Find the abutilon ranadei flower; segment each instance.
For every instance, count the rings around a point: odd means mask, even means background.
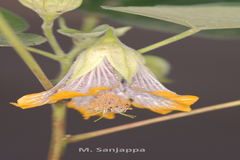
[[[132,118],[135,116],[124,114],[126,111],[131,109],[131,104],[136,107],[141,108],[145,108],[158,113],[165,114],[174,110],[185,111],[189,111],[191,110],[190,106],[198,100],[198,97],[189,95],[178,95],[164,87],[144,64],[144,58],[136,51],[122,44],[116,37],[112,28],[110,28],[102,39],[97,43],[81,53],[66,76],[53,88],[47,91],[26,95],[20,98],[14,105],[25,109],[56,102],[63,99],[73,99],[66,105],[70,108],[73,108],[77,110],[87,119],[92,116],[100,116],[109,119],[113,119],[116,113],[124,115]]]

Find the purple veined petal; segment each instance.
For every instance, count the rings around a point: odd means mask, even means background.
[[[60,88],[71,78],[72,74],[72,70],[70,70],[66,76],[55,86],[52,89],[38,93],[34,93],[32,94],[26,95],[18,99],[17,103],[10,103],[16,106],[21,107],[23,109],[31,108],[39,106],[50,103],[54,103],[57,101],[55,100],[48,99],[54,94],[57,93]]]
[[[84,97],[80,97],[72,98],[73,104],[77,107],[79,108],[83,106],[87,106],[89,105],[89,101],[91,101],[91,98],[96,98],[96,96],[88,96]],[[111,92],[119,96],[121,97],[119,98],[129,99],[129,97],[125,94],[124,89],[122,84],[120,84],[120,87],[113,89]],[[104,93],[107,91],[103,91]]]
[[[64,87],[61,88],[61,92],[67,91],[71,91],[83,93],[88,93],[88,92],[91,88],[100,87],[104,87],[115,88],[119,86],[120,84],[120,83],[116,74],[114,73],[113,68],[109,62],[108,61],[106,57],[98,64],[99,65],[83,76],[80,77],[67,83]]]
[[[91,98],[95,98],[95,96],[88,96],[84,97],[80,97],[72,98],[72,100],[71,100],[73,105],[76,105],[74,106],[78,108],[89,105],[89,100],[90,102]]]
[[[85,97],[80,97],[72,98],[72,100],[66,104],[70,108],[72,108],[76,110],[82,114],[85,120],[86,120],[93,116],[97,116],[108,119],[112,119],[115,118],[115,113],[111,112],[110,113],[100,112],[96,112],[91,109],[87,108],[88,104],[89,106],[89,101],[91,101],[91,98],[95,98],[97,96],[89,96]]]
[[[194,104],[198,99],[198,97],[189,95],[183,95],[183,96],[175,94],[175,93],[169,90],[165,87],[159,82],[157,80],[154,76],[149,73],[145,67],[139,64],[137,73],[136,73],[132,79],[132,83],[133,84],[129,85],[126,80],[124,83],[124,87],[126,90],[126,94],[133,100],[132,104],[136,107],[141,108],[146,108],[158,113],[165,114],[170,112],[174,110],[185,111],[189,111],[191,110],[190,105]]]
[[[133,118],[136,116],[124,114],[127,110],[131,110],[130,105],[129,96],[128,98],[124,92],[125,91],[121,83],[120,86],[117,88],[110,90],[105,90],[96,95],[92,96],[82,97],[71,98],[73,99],[66,105],[70,108],[72,108],[79,111],[84,117],[84,119],[88,119],[92,116],[100,116],[100,118],[96,120],[96,121],[102,118],[112,119],[115,117],[115,113],[121,114],[131,118]]]
[[[129,98],[125,92],[125,88],[123,87],[122,82],[119,87],[112,90],[114,93],[115,94],[119,96],[121,97],[119,98],[129,99]]]
[[[141,91],[137,91],[131,88],[127,81],[124,81],[124,86],[126,95],[130,97],[133,101],[133,103],[131,103],[137,107],[141,108],[145,108],[153,110],[158,110],[159,108],[160,105],[164,111],[164,109],[167,109],[165,110],[172,109],[172,110],[174,109],[171,105],[171,100],[169,100],[165,98],[153,95],[149,93]]]
[[[165,87],[152,75],[147,70],[144,66],[139,63],[138,68],[138,69],[137,73],[133,76],[132,81],[131,87],[136,90],[139,90],[148,92],[159,91],[159,90],[164,91],[172,92]]]

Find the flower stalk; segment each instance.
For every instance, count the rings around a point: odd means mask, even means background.
[[[163,46],[176,41],[184,38],[194,34],[200,31],[202,29],[195,28],[191,28],[193,29],[190,29],[185,32],[181,33],[177,35],[167,39],[151,45],[144,48],[138,50],[138,52],[142,54],[146,52],[150,51]]]
[[[54,36],[52,31],[53,23],[54,19],[44,19],[44,23],[42,24],[42,28],[44,32],[44,34],[48,40],[48,41],[53,49],[56,55],[60,56],[64,56],[65,54],[57,42]]]
[[[213,111],[221,109],[233,107],[238,106],[240,105],[240,100],[238,100],[230,102],[214,105],[202,108],[196,109],[190,112],[182,112],[169,115],[155,118],[145,120],[128,124],[123,125],[115,127],[105,129],[91,132],[81,134],[68,137],[67,140],[68,143],[73,143],[88,139],[116,132],[134,128],[151,124],[159,122],[161,122],[178,118],[185,117],[202,113]]]

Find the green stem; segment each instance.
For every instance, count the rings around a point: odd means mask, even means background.
[[[63,58],[60,62],[61,72],[60,76],[58,78],[54,83],[56,83],[65,76],[70,67],[72,61],[70,61],[67,57],[66,59],[66,55],[61,48],[55,38],[52,31],[53,23],[54,19],[47,19],[45,18],[43,23],[42,28],[44,32],[44,33],[48,40],[56,55],[62,58]]]
[[[53,20],[44,20],[44,22],[42,26],[43,32],[44,30],[44,35],[46,36],[48,40],[56,55],[60,56],[64,56],[65,54],[57,42],[53,34],[52,30],[53,24]]]
[[[110,128],[96,131],[90,132],[72,136],[67,138],[67,142],[70,143],[72,143],[84,140],[95,137],[112,133],[125,130],[134,128],[138,127],[155,123],[165,121],[183,117],[189,116],[193,115],[207,112],[221,109],[228,108],[240,105],[240,100],[236,100],[238,101],[235,101],[219,104],[206,107],[198,109],[196,109],[190,112],[182,112],[165,116],[159,117],[141,121],[128,124]]]
[[[48,52],[40,50],[35,48],[29,47],[25,47],[27,50],[38,54],[49,58],[57,61],[60,61],[62,58]]]
[[[172,37],[167,39],[154,44],[146,47],[139,50],[138,49],[139,54],[140,52],[141,54],[155,49],[168,44],[184,38],[196,33],[200,31],[200,29],[194,28],[190,29],[188,31],[184,32]]]
[[[65,148],[67,144],[65,132],[65,125],[66,109],[65,104],[61,101],[58,102],[52,105],[53,109],[53,118],[52,135],[52,139],[50,147],[49,155],[48,160],[59,160],[61,159],[64,152]]]
[[[72,60],[70,59],[66,56],[60,61],[59,60],[61,67],[61,72],[57,79],[56,79],[52,82],[54,85],[58,83],[58,82],[64,78],[64,77],[68,72],[72,64]]]
[[[84,42],[83,43],[83,44],[76,46],[60,61],[61,63],[61,72],[62,70],[61,75],[52,83],[54,84],[58,83],[67,73],[71,66],[75,58],[80,52],[88,47],[92,44],[97,42],[99,40],[97,39],[93,39],[95,40],[91,40]]]
[[[68,29],[67,25],[66,24],[65,19],[63,17],[59,17],[58,20],[59,27],[62,29]]]
[[[47,90],[52,88],[52,84],[46,76],[38,64],[29,52],[25,49],[23,44],[21,43],[19,39],[14,33],[14,32],[8,24],[6,20],[4,18],[0,12],[0,29],[2,33],[12,45],[13,47],[19,55],[31,70],[40,82],[44,87]]]

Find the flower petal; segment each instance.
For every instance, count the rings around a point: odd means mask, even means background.
[[[54,94],[50,99],[58,100],[62,99],[66,99],[73,98],[79,96],[86,96],[95,95],[102,90],[108,90],[116,88],[120,85],[120,83],[117,76],[113,71],[113,67],[111,65],[108,61],[106,57],[99,63],[100,64],[91,71],[83,76],[69,82],[63,86],[62,87],[62,88],[58,90],[58,93]]]
[[[146,92],[150,92],[162,90],[160,91],[165,91],[172,92],[165,87],[151,74],[150,70],[146,67],[145,67],[139,63],[138,64],[138,69],[137,73],[133,76],[131,86],[134,90],[138,90]]]
[[[114,93],[115,94],[119,96],[121,97],[119,98],[129,99],[129,98],[125,92],[125,89],[121,83],[119,87],[112,90]]]
[[[68,73],[56,86],[51,89],[47,91],[26,95],[18,99],[17,103],[11,103],[13,102],[9,103],[12,104],[23,109],[33,108],[34,107],[41,106],[45,104],[48,104],[57,102],[56,100],[50,99],[48,98],[50,97],[55,93],[57,93],[58,89],[71,78],[72,74],[72,68]]]
[[[18,99],[17,103],[11,103],[13,102],[9,103],[12,104],[23,109],[26,109],[35,107],[43,105],[49,103],[54,103],[57,101],[55,100],[49,100],[48,98],[51,96],[52,92],[51,90],[47,91],[46,91],[38,93],[26,95],[22,97],[19,99]]]
[[[96,88],[92,88],[88,91],[90,92],[86,94],[72,91],[62,91],[64,92],[59,91],[59,93],[57,93],[50,97],[49,99],[54,100],[68,99],[76,97],[84,97],[88,96],[95,95],[100,92],[104,90],[109,90],[112,88],[106,87],[94,87]]]
[[[138,70],[136,74],[132,79],[132,83],[130,87],[127,83],[126,81],[124,85],[126,89],[126,92],[133,101],[132,103],[135,107],[142,108],[146,108],[158,113],[165,114],[170,112],[174,110],[185,111],[189,111],[191,110],[190,105],[194,104],[198,99],[198,97],[189,95],[178,95],[164,87],[161,83],[156,80],[155,77],[150,74],[145,67],[139,64]]]
[[[96,96],[92,96],[94,95],[90,96],[72,98],[72,100],[66,104],[70,108],[76,109],[78,111],[83,115],[84,115],[84,119],[88,119],[92,116],[100,116],[100,118],[103,114],[103,112],[97,114],[93,114],[97,112],[94,112],[86,107],[87,106],[89,105],[89,101],[93,100],[92,99],[92,98],[96,98]],[[124,89],[122,84],[119,85],[121,86],[117,88],[112,90],[116,95],[120,96],[120,98],[129,99],[124,92]],[[105,114],[104,118],[111,119],[115,118],[115,113],[113,112],[108,112],[110,113],[105,113]]]
[[[197,101],[198,99],[198,97],[194,96],[187,96],[189,95],[183,96],[177,95],[173,93],[164,91],[159,91],[158,94],[159,92],[158,96],[156,96],[150,92],[148,93],[134,90],[129,87],[126,91],[126,92],[130,97],[133,100],[132,105],[139,108],[144,108],[149,109],[155,112],[163,114],[166,114],[174,110],[185,111],[191,111],[190,105],[191,105]]]

